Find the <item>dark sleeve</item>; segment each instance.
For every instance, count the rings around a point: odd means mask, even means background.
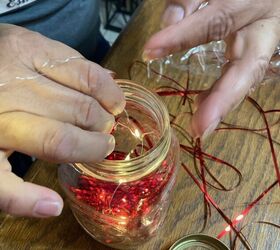
[[[79,50],[83,44],[88,43],[92,49],[97,46],[97,41],[99,33],[99,0],[64,0],[60,1],[46,0],[39,0],[27,7],[17,10],[17,11],[0,16],[0,23],[9,23],[25,27],[31,30],[36,31],[52,39],[60,41],[74,48]]]

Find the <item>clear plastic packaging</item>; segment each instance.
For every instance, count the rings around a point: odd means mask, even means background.
[[[203,74],[207,73],[208,76],[215,75],[221,75],[221,70],[229,61],[225,56],[226,47],[226,43],[223,41],[213,41],[213,42],[195,47],[189,50],[184,53],[181,53],[170,55],[162,59],[154,60],[149,62],[149,67],[157,70],[160,75],[164,75],[168,68],[168,71],[175,70],[182,72],[195,69],[198,75],[200,71]],[[270,61],[265,77],[265,79],[269,79],[274,78],[280,76],[280,45],[278,45]],[[197,69],[199,65],[200,70]],[[148,78],[150,74],[148,71]],[[159,76],[158,82],[160,78]]]

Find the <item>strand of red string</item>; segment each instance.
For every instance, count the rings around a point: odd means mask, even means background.
[[[229,233],[231,249],[235,249],[236,243],[236,239],[238,238],[246,249],[252,249],[248,241],[242,232],[245,226],[240,229],[237,227],[257,204],[280,183],[280,173],[279,166],[276,155],[274,143],[280,144],[274,141],[271,135],[271,128],[279,124],[280,118],[272,124],[268,124],[267,114],[279,113],[280,109],[265,110],[251,97],[247,97],[246,101],[250,103],[259,113],[264,121],[265,127],[260,129],[254,129],[234,125],[226,123],[222,123],[223,127],[217,129],[216,132],[224,130],[234,131],[235,130],[254,133],[266,138],[269,144],[272,159],[277,179],[266,188],[255,200],[251,201],[235,219],[230,219],[222,210],[210,195],[208,192],[207,187],[211,187],[223,191],[230,191],[239,186],[242,180],[242,174],[235,166],[223,160],[209,154],[203,151],[201,142],[199,139],[195,141],[191,140],[186,130],[181,126],[175,123],[174,121],[177,117],[171,114],[170,117],[172,118],[171,125],[186,139],[191,142],[191,146],[181,144],[181,152],[190,154],[194,157],[195,161],[198,160],[199,167],[197,170],[199,178],[196,178],[185,163],[181,163],[184,169],[201,191],[203,193],[204,201],[205,220],[203,229],[204,229],[211,212],[211,208],[210,204],[215,208],[228,225],[224,230],[216,236],[220,239]],[[189,77],[184,88],[184,86],[169,76],[162,74],[150,67],[149,71],[176,86],[161,86],[156,88],[155,90],[158,95],[165,97],[177,97],[182,98],[182,105],[185,105],[187,101],[190,108],[193,101],[193,96],[194,96],[202,92],[202,90],[195,90],[189,89]],[[210,171],[205,162],[205,159],[222,164],[222,166],[232,169],[237,174],[238,178],[237,184],[231,188],[226,188]],[[132,79],[132,70],[135,65],[139,65],[147,69],[147,65],[143,62],[135,61],[129,69],[129,75]],[[207,181],[205,177],[207,173],[216,184],[214,185]],[[265,224],[280,228],[280,226],[269,222],[261,222]],[[193,114],[192,109],[187,113],[191,115]],[[235,236],[233,239],[231,232],[235,232]]]

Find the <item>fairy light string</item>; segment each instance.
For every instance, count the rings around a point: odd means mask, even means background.
[[[78,201],[85,203],[90,206],[90,222],[97,227],[100,223],[100,216],[104,216],[102,228],[102,238],[106,240],[113,239],[111,243],[119,240],[136,241],[140,239],[148,239],[155,234],[159,224],[162,221],[169,192],[174,185],[176,169],[176,162],[172,159],[174,155],[169,153],[165,159],[161,162],[151,164],[161,164],[157,168],[150,173],[145,174],[140,178],[126,181],[125,176],[122,181],[117,180],[113,181],[109,179],[104,181],[94,176],[88,176],[82,173],[78,178],[78,184],[68,187]],[[134,106],[131,110],[128,102],[125,111],[116,118],[116,123],[111,133],[121,140],[116,139],[116,148],[114,152],[106,158],[107,160],[118,161],[132,161],[133,165],[133,158],[143,155],[148,151],[152,149],[159,138],[157,128],[153,122],[151,125],[143,124],[141,117],[143,118],[143,110],[140,112],[142,116],[138,116]],[[113,237],[117,229],[118,234]]]
[[[0,87],[2,87],[8,84],[10,84],[17,81],[28,81],[37,79],[43,77],[48,77],[47,74],[43,73],[43,69],[48,68],[48,69],[52,69],[56,67],[57,66],[68,63],[71,61],[80,60],[86,60],[83,56],[79,55],[74,55],[76,56],[70,56],[66,58],[60,59],[59,58],[53,59],[47,59],[41,66],[36,69],[30,68],[27,69],[35,72],[31,75],[19,75],[9,79],[5,80],[1,79],[0,83]],[[10,65],[6,65],[1,69],[0,73],[8,69],[9,66],[13,64],[11,63]]]

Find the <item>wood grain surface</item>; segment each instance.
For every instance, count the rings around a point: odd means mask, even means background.
[[[254,133],[237,130],[233,131],[222,130],[216,132],[203,143],[203,151],[224,160],[237,167],[242,174],[242,179],[240,185],[234,187],[238,179],[237,173],[222,164],[206,161],[207,165],[215,177],[228,188],[235,187],[229,192],[221,191],[208,187],[209,193],[228,217],[233,219],[238,215],[272,183],[276,180],[269,144],[265,133]],[[26,218],[17,218],[0,213],[0,249],[96,249],[100,250],[111,249],[97,242],[85,233],[73,217],[67,202],[61,217],[41,220]],[[181,167],[173,198],[164,225],[160,228],[156,237],[138,248],[142,250],[167,250],[176,240],[185,235],[198,233],[202,230],[204,222],[204,201],[202,193],[185,171]],[[138,10],[130,24],[122,33],[104,62],[104,66],[116,72],[119,78],[129,78],[128,69],[134,61],[140,59],[143,46],[149,36],[159,29],[160,15],[163,9],[163,1],[157,0],[146,0]],[[280,249],[280,228],[258,222],[263,221],[280,225],[280,197],[279,186],[275,186],[245,217],[240,226],[245,226],[243,233],[253,249]],[[46,162],[37,161],[24,179],[52,188],[58,192],[65,198],[58,184],[57,177],[57,166]],[[211,75],[202,74],[198,64],[194,63],[188,75],[181,70],[167,70],[168,75],[182,83],[188,80],[192,89],[202,89],[210,86],[218,75],[210,69]],[[257,111],[247,100],[241,106],[225,118],[226,122],[251,128],[264,128],[264,123],[261,116]],[[264,109],[271,109],[280,107],[279,96],[280,91],[279,80],[275,79],[256,91],[253,96]],[[146,68],[139,64],[135,64],[131,70],[131,76],[134,81],[141,83],[150,88],[155,88],[162,85],[173,84],[154,75],[148,80]],[[185,128],[188,123],[188,116],[180,115],[187,111],[189,107],[183,106],[180,98],[174,97],[163,97],[171,114],[179,116],[175,122]],[[203,233],[216,237],[227,225],[219,213],[212,207],[212,214],[207,223]],[[277,156],[279,161],[280,141],[279,126],[274,126],[271,130]],[[195,165],[191,155],[182,153],[181,159],[191,170],[196,176]],[[270,123],[280,118],[275,115],[267,115]],[[229,234],[221,238],[225,244],[229,245]],[[245,249],[238,239],[236,249]],[[181,143],[187,143],[182,136],[178,135]],[[207,175],[207,180],[212,183],[211,178]]]

